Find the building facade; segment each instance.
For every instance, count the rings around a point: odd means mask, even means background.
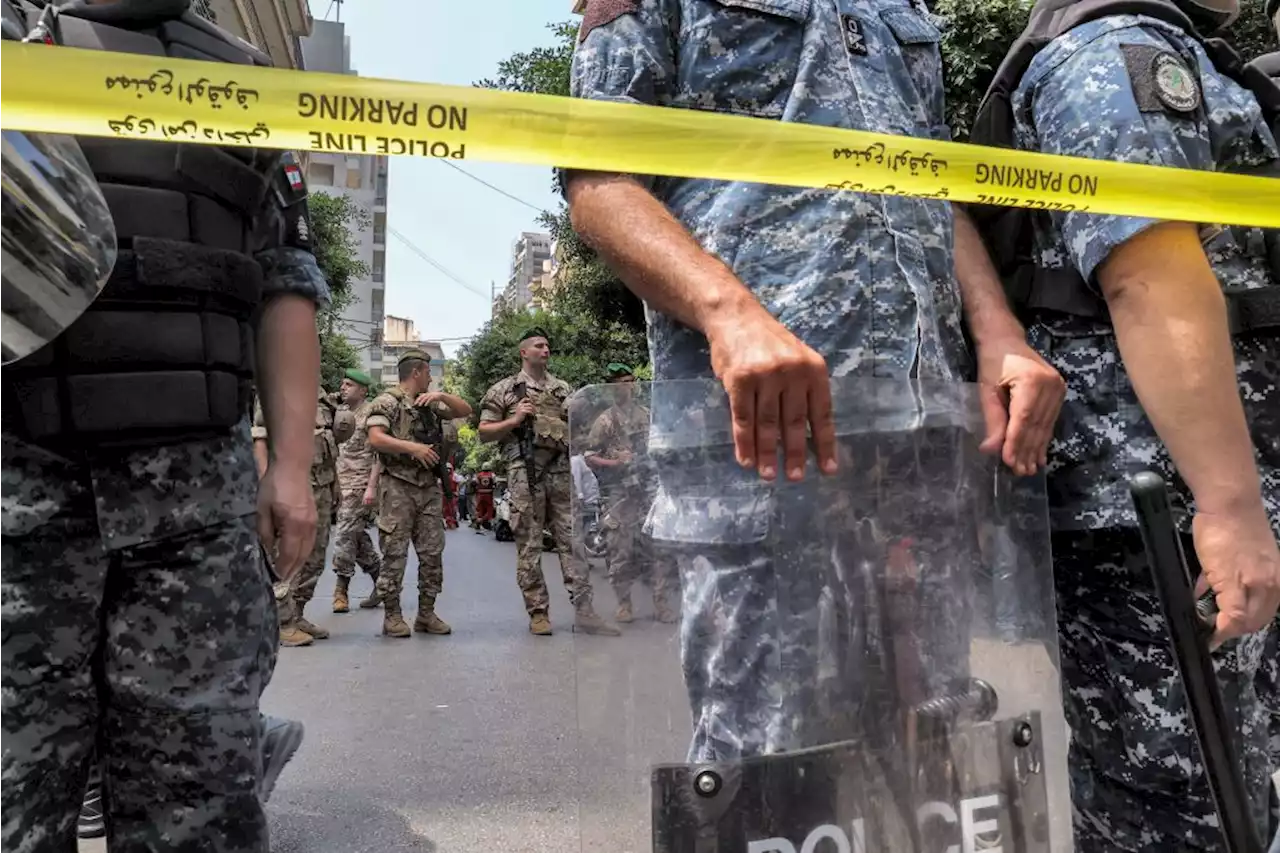
[[[503,304],[509,310],[529,310],[533,301],[533,287],[541,278],[544,272],[543,264],[552,258],[551,238],[549,234],[534,232],[523,232],[513,244],[511,269],[507,285],[503,295]]]
[[[361,356],[364,369],[373,376],[381,375],[383,363],[382,336],[385,309],[387,207],[389,164],[386,156],[322,152],[310,152],[305,161],[310,192],[346,196],[358,209],[368,213],[368,227],[353,227],[352,235],[358,248],[357,255],[369,270],[368,275],[351,283],[352,300],[341,316],[343,334]],[[300,42],[306,70],[356,75],[350,63],[350,40],[340,22],[315,21],[311,35]]]
[[[278,68],[304,69],[300,40],[311,35],[314,22],[307,0],[192,0],[191,10],[267,53]]]
[[[398,360],[405,351],[412,349],[420,349],[430,357],[432,379],[431,390],[442,390],[445,360],[445,354],[439,342],[423,340],[419,338],[414,322],[410,319],[388,315],[385,319],[383,332],[382,361],[378,372],[374,374],[385,385],[389,386],[398,383]]]

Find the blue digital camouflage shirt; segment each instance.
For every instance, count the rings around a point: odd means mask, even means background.
[[[939,31],[921,5],[898,0],[593,0],[586,13],[572,66],[571,91],[577,97],[723,112],[776,120],[949,140],[944,117]],[[953,271],[952,212],[947,202],[715,180],[648,178],[642,180],[707,251],[724,261],[777,319],[825,358],[832,374],[960,380],[967,377],[970,365],[962,330],[960,297]],[[655,380],[712,375],[706,338],[658,312],[650,312],[649,333]],[[661,403],[655,399],[655,421],[662,421]]]
[[[1278,157],[1276,144],[1251,93],[1216,71],[1198,42],[1171,25],[1137,16],[1114,16],[1084,24],[1052,42],[1033,60],[1012,99],[1018,148],[1048,153],[1212,171],[1247,171]],[[1153,466],[1176,485],[1175,501],[1190,510],[1190,494],[1172,469],[1170,457],[1143,412],[1121,360],[1113,328],[1107,319],[1093,320],[1057,313],[1040,313],[1028,329],[1031,342],[1065,377],[1069,389],[1051,449],[1049,480],[1053,525],[1058,529],[1092,529],[1135,525],[1126,477]],[[1280,531],[1280,336],[1234,338],[1239,383],[1261,469],[1265,502],[1274,526]],[[1042,268],[1075,267],[1096,291],[1096,271],[1111,251],[1156,221],[1108,214],[1036,213],[1036,251]],[[1212,267],[1225,288],[1258,288],[1278,286],[1267,265],[1261,231],[1202,222],[1200,234]]]

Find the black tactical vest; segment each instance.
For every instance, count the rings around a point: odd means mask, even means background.
[[[253,255],[270,239],[263,229],[272,226],[270,184],[280,167],[281,152],[263,150],[82,137],[79,142],[113,215],[119,246],[118,260],[106,288],[88,311],[51,344],[4,370],[3,427],[29,440],[48,443],[107,444],[164,441],[226,432],[250,411],[254,359],[252,322],[262,294],[263,274]],[[73,7],[57,14],[50,51],[65,46],[247,65],[270,66],[269,57],[187,10],[187,0],[118,0],[112,4]],[[37,5],[21,0],[28,28],[51,19]]]
[[[1274,129],[1280,114],[1280,84],[1271,76],[1244,67],[1236,51],[1223,39],[1201,37],[1189,17],[1171,0],[1039,0],[1032,10],[1028,26],[1012,46],[985,95],[975,119],[971,142],[995,147],[1015,148],[1012,95],[1035,56],[1054,39],[1092,20],[1119,15],[1142,15],[1174,25],[1201,43],[1217,70],[1255,93],[1268,124]],[[1084,317],[1106,316],[1106,302],[1088,285],[1074,268],[1045,269],[1034,264],[1033,210],[970,204],[967,208],[980,229],[1015,312],[1024,318],[1036,310],[1056,311]],[[1280,333],[1280,287],[1226,292],[1234,334]],[[1267,240],[1273,273],[1280,284],[1280,234],[1268,233]],[[1280,178],[1280,159],[1252,174]]]

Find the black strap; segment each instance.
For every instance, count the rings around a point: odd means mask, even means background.
[[[1251,289],[1229,289],[1225,291],[1227,299],[1228,319],[1233,336],[1257,335],[1261,333],[1268,337],[1280,334],[1280,286]]]

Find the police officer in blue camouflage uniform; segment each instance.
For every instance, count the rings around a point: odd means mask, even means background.
[[[811,694],[791,690],[789,666],[767,614],[777,605],[774,569],[758,546],[779,472],[792,482],[804,477],[810,426],[820,472],[838,470],[829,376],[958,382],[974,376],[964,325],[977,348],[977,377],[986,385],[987,449],[1016,471],[1029,474],[1040,467],[1061,399],[1061,379],[1027,345],[971,222],[947,202],[736,182],[575,172],[562,176],[575,227],[647,305],[655,381],[715,376],[724,384],[733,416],[734,455],[743,472],[736,482],[694,482],[663,475],[652,535],[677,554],[684,584],[683,658],[696,728],[691,760],[727,760],[796,746],[812,712]],[[571,87],[574,97],[674,107],[947,140],[938,28],[922,3],[897,0],[589,0],[572,66]],[[700,416],[707,400],[674,400],[658,385],[653,398],[651,446],[660,449],[675,420]]]
[[[1073,734],[1071,764],[1077,849],[1084,853],[1220,849],[1219,831],[1128,491],[1128,477],[1152,467],[1173,484],[1189,553],[1194,549],[1218,606],[1215,661],[1262,832],[1269,773],[1265,719],[1254,682],[1280,596],[1280,272],[1270,267],[1260,230],[1099,214],[1028,213],[1034,261],[1024,299],[1030,342],[1067,380],[1068,396],[1050,451],[1049,486],[1067,713]],[[1226,72],[1238,63],[1205,37],[1225,27],[1237,13],[1233,0],[1162,0],[1135,14],[1114,14],[1103,0],[1079,4],[1042,0],[983,103],[973,141],[997,145],[1007,119],[1017,148],[1047,153],[1212,171],[1275,170],[1280,154],[1254,95]]]
[[[78,142],[110,210],[119,244],[113,272],[97,301],[49,345],[4,368],[3,487],[3,849],[17,851],[74,850],[76,817],[94,749],[102,761],[107,842],[112,851],[189,850],[268,853],[268,829],[262,801],[272,781],[262,767],[275,725],[259,718],[259,699],[273,672],[277,630],[270,579],[259,555],[259,540],[277,555],[276,570],[286,578],[300,567],[314,540],[316,517],[308,478],[319,353],[314,314],[330,295],[310,249],[305,197],[298,163],[276,151],[82,137]],[[5,36],[41,26],[52,51],[67,46],[265,66],[269,58],[187,10],[188,0],[131,0],[58,6],[5,0]],[[270,462],[261,482],[255,474],[248,406],[256,383],[271,434]],[[297,746],[296,737],[279,743],[281,760]]]

